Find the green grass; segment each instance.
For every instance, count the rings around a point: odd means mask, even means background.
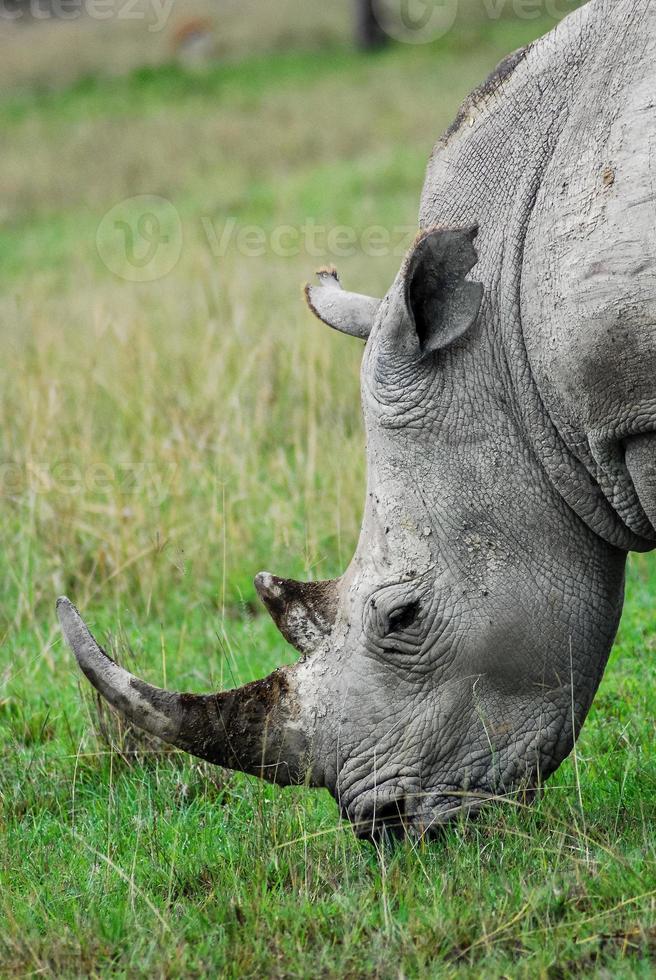
[[[291,656],[256,603],[251,576],[262,568],[299,577],[329,577],[345,568],[356,542],[364,487],[364,459],[358,400],[359,344],[324,330],[304,311],[298,285],[332,255],[248,258],[233,247],[216,258],[203,232],[203,220],[259,225],[268,238],[281,223],[350,224],[358,233],[373,224],[412,229],[430,144],[453,116],[459,100],[506,52],[549,26],[548,22],[485,22],[427,48],[394,48],[365,60],[344,49],[255,59],[192,76],[170,67],[1,103],[3,179],[0,236],[1,383],[0,554],[0,975],[281,976],[653,976],[656,953],[656,778],[652,762],[656,692],[652,607],[656,565],[645,556],[631,560],[625,614],[611,663],[577,748],[532,808],[504,804],[426,844],[379,848],[355,840],[326,793],[274,788],[141,745],[135,757],[120,739],[111,749],[96,733],[96,711],[59,636],[52,603],[64,590],[79,603],[98,632],[130,645],[136,668],[152,681],[191,690],[226,687],[261,675]],[[175,204],[185,233],[181,259],[166,278],[135,285],[110,274],[95,251],[96,230],[104,214],[122,198],[156,192]],[[373,293],[384,291],[401,260],[393,253],[370,259],[358,250],[337,263],[348,286]]]

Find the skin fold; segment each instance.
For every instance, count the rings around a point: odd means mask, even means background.
[[[656,248],[652,221],[656,178],[656,8],[647,0],[593,0],[536,43],[510,56],[468,100],[430,158],[420,209],[420,234],[385,298],[379,300],[346,292],[334,270],[323,270],[306,294],[319,320],[365,341],[360,380],[367,441],[367,491],[361,535],[352,563],[338,581],[303,584],[260,572],[255,585],[286,640],[302,653],[297,663],[233,693],[200,697],[157,692],[107,660],[67,599],[58,606],[65,634],[90,681],[135,723],[199,756],[283,783],[305,782],[329,789],[359,835],[388,829],[421,837],[462,811],[476,810],[486,799],[534,790],[568,755],[594,698],[615,636],[622,608],[626,554],[656,544],[656,470],[652,442],[656,428]]]

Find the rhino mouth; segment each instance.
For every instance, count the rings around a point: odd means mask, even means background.
[[[350,806],[341,808],[342,816],[350,821],[355,835],[360,839],[377,843],[385,839],[400,840],[407,838],[418,841],[431,839],[440,835],[448,825],[461,818],[470,818],[479,814],[484,805],[489,804],[494,797],[487,794],[452,790],[452,795],[410,791],[398,785],[380,787],[364,793]]]

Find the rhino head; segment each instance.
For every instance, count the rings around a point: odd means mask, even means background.
[[[260,572],[255,587],[286,640],[302,654],[296,663],[237,690],[204,696],[159,691],[125,671],[104,655],[68,599],[57,605],[64,632],[86,676],[103,696],[137,725],[205,760],[284,784],[306,782],[329,789],[360,835],[370,835],[384,827],[419,834],[491,796],[531,787],[552,772],[569,751],[592,698],[618,620],[622,564],[603,562],[536,468],[489,373],[488,352],[476,325],[484,299],[483,286],[467,277],[476,262],[475,227],[431,229],[420,236],[383,301],[347,293],[332,270],[319,273],[319,285],[307,288],[308,303],[321,320],[367,340],[362,366],[362,396],[367,435],[368,487],[361,537],[349,569],[336,581],[300,583]],[[590,590],[600,599],[596,617],[588,609]]]
[[[596,0],[568,18],[548,37],[509,57],[467,102],[431,157],[420,212],[421,233],[383,300],[345,291],[332,268],[305,290],[310,308],[325,324],[366,341],[360,376],[367,442],[367,493],[361,535],[353,560],[339,580],[303,584],[265,573],[257,575],[256,588],[284,637],[302,654],[298,661],[238,690],[202,696],[159,691],[127,673],[105,656],[68,600],[58,601],[65,635],[91,683],[136,725],[204,759],[284,784],[304,782],[329,789],[360,835],[388,828],[419,835],[490,798],[533,789],[554,771],[572,748],[600,681],[621,614],[626,553],[656,544],[656,493],[652,462],[656,419],[653,406],[654,342],[653,222],[645,202],[653,190],[653,163],[646,152],[634,154],[631,135],[652,121],[655,7],[646,0]],[[612,98],[601,80],[613,76]]]

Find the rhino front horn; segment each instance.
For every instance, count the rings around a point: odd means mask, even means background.
[[[147,684],[112,661],[97,643],[72,603],[66,597],[57,600],[57,611],[64,635],[82,670],[96,690],[134,725],[195,756],[215,764],[254,775],[284,785],[307,781],[308,765],[307,739],[300,729],[298,719],[300,713],[294,690],[293,668],[281,668],[262,680],[256,681],[234,690],[208,695],[184,694],[160,689]]]

